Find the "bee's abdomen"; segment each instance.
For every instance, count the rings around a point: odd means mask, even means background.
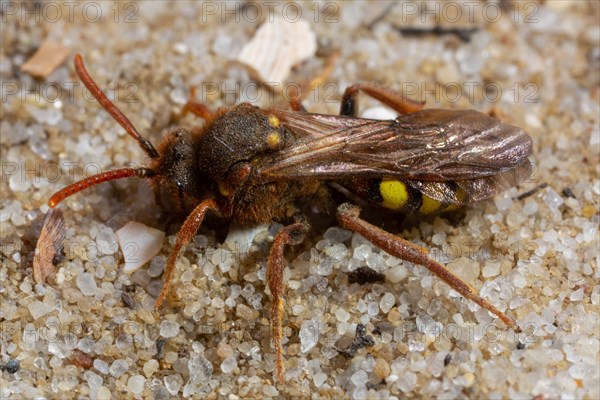
[[[390,210],[406,213],[411,213],[430,214],[434,213],[454,210],[461,205],[454,202],[443,202],[435,199],[427,195],[413,185],[401,180],[393,178],[376,178],[343,185],[348,189],[355,193],[362,198],[372,203]],[[444,182],[448,190],[457,194],[452,197],[459,197],[457,191],[461,191],[454,182]]]

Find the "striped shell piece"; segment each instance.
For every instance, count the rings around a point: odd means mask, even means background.
[[[306,20],[291,21],[287,20],[281,16],[271,16],[257,31],[251,41],[246,44],[236,60],[246,66],[253,77],[267,85],[279,84],[285,80],[291,70],[292,66],[313,56],[317,50],[316,35]]]

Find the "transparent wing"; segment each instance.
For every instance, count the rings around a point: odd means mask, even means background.
[[[404,180],[410,186],[431,198],[436,200],[444,204],[449,204],[464,205],[468,203],[485,199],[516,185],[520,183],[530,176],[532,171],[532,166],[530,162],[526,161],[514,168],[504,172],[495,175],[471,179],[443,182],[415,180]]]
[[[496,183],[482,178],[501,175],[506,184],[512,181],[511,187],[526,177],[525,172],[532,167],[522,166],[515,174],[503,174],[523,164],[529,165],[527,158],[531,151],[531,138],[519,128],[505,124],[487,115],[474,111],[432,109],[400,116],[396,120],[383,121],[328,115],[272,110],[286,127],[299,139],[292,146],[254,161],[260,176],[266,180],[308,177],[335,180],[375,177],[396,177],[400,179],[421,181],[425,192],[440,190],[431,184],[431,189],[426,188],[425,182],[471,181],[462,185],[470,192],[477,191],[483,193],[491,191]]]

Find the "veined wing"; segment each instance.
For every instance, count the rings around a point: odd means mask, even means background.
[[[431,109],[400,116],[394,120],[384,121],[308,113],[300,113],[277,110],[272,111],[298,138],[297,143],[256,161],[255,165],[262,179],[314,177],[322,179],[339,180],[351,178],[390,177],[427,182],[438,182],[471,180],[476,187],[476,179],[502,174],[528,162],[527,157],[531,152],[531,138],[519,128],[505,124],[487,115],[475,111]],[[520,168],[523,173],[528,168]]]

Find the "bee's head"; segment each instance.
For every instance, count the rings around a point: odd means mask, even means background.
[[[157,203],[170,212],[181,214],[189,213],[193,208],[203,200],[209,197],[209,190],[205,180],[200,175],[197,164],[197,145],[190,130],[186,129],[178,129],[165,136],[158,149],[159,156],[152,160],[152,169],[156,175],[151,178],[154,189]]]
[[[85,68],[82,57],[76,54],[75,59],[75,69],[85,86],[105,109],[138,143],[151,160],[150,168],[145,167],[137,168],[123,168],[106,171],[71,184],[57,192],[51,197],[48,203],[50,207],[54,207],[67,197],[101,183],[136,176],[140,178],[147,178],[152,181],[158,203],[171,212],[182,214],[190,212],[201,201],[211,196],[206,187],[206,180],[199,177],[196,159],[198,146],[194,143],[192,131],[184,129],[179,129],[166,136],[163,140],[157,151],[150,141],[144,138],[127,118],[105,95],[91,77]]]

